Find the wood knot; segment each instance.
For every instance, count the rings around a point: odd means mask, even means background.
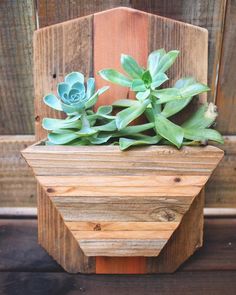
[[[96,224],[94,227],[94,231],[101,231],[101,225],[100,224]]]
[[[37,115],[35,118],[35,121],[38,122],[40,121],[40,116]]]
[[[50,193],[52,193],[56,191],[52,188],[47,188],[47,192]]]
[[[182,215],[183,214],[182,209],[177,206],[171,208],[165,207],[157,208],[152,211],[150,215],[151,215],[151,217],[154,221],[165,222],[178,221]]]
[[[175,177],[174,180],[174,182],[178,182],[176,183],[181,182],[181,178],[179,177]]]

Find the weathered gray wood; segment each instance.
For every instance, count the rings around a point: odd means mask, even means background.
[[[20,151],[24,149],[28,146],[34,143],[35,139],[34,136],[26,135],[19,135],[17,136],[0,136],[0,207],[32,207],[36,206],[36,181],[33,176],[32,172],[25,161],[21,156]]]
[[[34,97],[33,93],[32,60],[33,51],[32,44],[32,38],[35,27],[34,2],[33,0],[10,0],[12,1],[2,0],[0,3],[0,84],[0,134],[32,134],[34,131],[33,99]]]

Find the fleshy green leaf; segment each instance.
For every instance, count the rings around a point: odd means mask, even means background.
[[[87,89],[86,96],[88,100],[93,94],[94,96],[95,90],[95,79],[93,78],[89,78],[87,81]]]
[[[105,69],[100,71],[99,70],[99,75],[104,79],[110,82],[126,87],[131,87],[133,81],[124,75],[115,70],[111,69]]]
[[[159,99],[155,102],[158,104],[160,104],[164,103],[178,99],[182,99],[182,97],[180,93],[179,89],[175,88],[165,88],[167,89],[162,89],[153,91],[152,94],[154,96],[158,98]]]
[[[137,104],[127,108],[117,113],[116,118],[116,123],[118,130],[120,130],[127,126],[130,123],[141,115],[142,115],[146,108],[146,106],[151,102],[149,100],[142,102],[138,102]]]
[[[171,101],[166,103],[162,111],[162,115],[166,117],[168,117],[172,116],[180,111],[189,104],[192,99],[192,97],[191,97],[183,99]],[[188,78],[183,78],[178,80],[175,84],[174,87],[179,89],[192,84],[195,83],[195,79],[190,77],[186,77]]]
[[[166,53],[164,49],[158,49],[160,50],[153,51],[153,52],[149,54],[148,59],[147,68],[149,69],[150,73],[152,76],[153,77],[159,72],[157,71],[159,63],[161,59]]]
[[[210,90],[210,89],[207,85],[200,83],[196,82],[188,86],[186,86],[180,89],[181,96],[184,98],[186,98],[194,96]]]
[[[43,99],[45,104],[54,109],[59,111],[63,111],[61,102],[60,101],[54,94],[49,94],[45,96],[44,97]]]
[[[148,136],[144,136],[144,135],[139,138],[141,139],[137,139],[121,138],[119,140],[119,145],[121,150],[123,150],[127,149],[132,146],[149,145],[150,145],[158,143],[159,139],[157,136],[152,136],[154,137]]]
[[[184,137],[187,139],[197,141],[211,140],[223,144],[224,142],[223,138],[219,132],[213,129],[197,129],[193,128],[195,129],[184,129]]]
[[[157,68],[157,72],[165,72],[172,66],[179,54],[179,51],[177,50],[172,50],[167,53],[161,58]]]
[[[101,133],[97,134],[89,138],[89,141],[93,144],[97,145],[106,143],[112,136],[111,134],[104,134]]]
[[[142,101],[149,97],[150,93],[150,89],[147,89],[147,90],[143,92],[139,92],[136,94],[136,98],[141,101]]]
[[[106,124],[98,126],[95,126],[94,129],[98,131],[113,131],[117,130],[117,128],[115,120],[112,121]]]
[[[71,133],[61,134],[50,133],[48,136],[49,141],[54,144],[61,145],[62,145],[66,143],[70,142],[78,137],[78,135],[76,133],[72,132]]]
[[[48,130],[52,130],[52,131],[56,129],[65,128],[78,128],[78,130],[81,126],[81,122],[79,121],[78,120],[80,116],[78,115],[71,119],[66,120],[50,118],[44,118],[42,122],[42,125],[44,129]]]
[[[104,106],[100,106],[97,111],[97,114],[102,115],[107,115],[111,113],[113,108],[111,105],[106,105]]]
[[[173,123],[162,115],[157,115],[155,118],[155,128],[158,134],[159,134],[166,139],[175,145],[179,148],[180,148],[183,141],[184,136],[184,132],[182,128],[179,126]]]
[[[139,103],[135,100],[129,99],[121,99],[119,100],[118,100],[114,102],[113,103],[112,105],[116,107],[129,107],[137,104]]]
[[[99,95],[100,95],[106,91],[108,88],[109,90],[109,86],[104,86],[91,96],[89,100],[85,103],[85,107],[86,109],[90,108],[95,105],[98,99]]]
[[[211,126],[214,122],[216,120],[217,114],[216,106],[212,103],[211,103],[208,105],[207,103],[201,106],[200,106],[198,110],[185,122],[182,125],[183,128],[192,129],[206,128]]]
[[[137,78],[141,78],[143,73],[143,70],[138,64],[132,57],[128,55],[122,54],[121,57],[121,64],[123,68],[130,77],[135,79]]]
[[[97,131],[97,130],[93,128],[90,127],[90,123],[86,115],[84,113],[81,117],[81,120],[82,126],[79,132],[77,132],[75,133],[79,136],[76,137],[84,137],[92,135],[98,132]]]
[[[83,84],[84,84],[84,75],[82,73],[78,72],[72,72],[66,76],[65,77],[65,82],[69,84],[71,86],[77,82],[79,82]]]
[[[131,88],[133,91],[138,91],[136,92],[142,91],[140,92],[145,91],[146,91],[146,87],[143,81],[144,80],[138,79],[134,79],[136,80],[133,80]]]
[[[142,79],[145,84],[145,85],[149,86],[152,82],[152,77],[149,71],[150,70],[147,70],[143,73],[142,78]]]
[[[162,73],[158,73],[153,79],[153,82],[151,83],[151,87],[153,90],[158,87],[162,85],[162,84],[168,80],[168,78],[166,74]]]
[[[58,83],[57,88],[57,92],[59,97],[60,97],[64,100],[67,96],[70,90],[70,85],[66,83],[62,82],[63,83]]]

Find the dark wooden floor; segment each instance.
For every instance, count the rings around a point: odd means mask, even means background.
[[[0,219],[0,294],[15,295],[31,295],[38,294],[43,295],[78,294],[113,295],[117,294],[121,295],[132,294],[137,295],[164,294],[179,294],[183,295],[188,294],[214,295],[221,294],[225,295],[229,294],[236,295],[236,219],[232,218],[209,218],[205,220],[205,239],[204,246],[179,269],[175,274],[165,275],[127,275],[123,276],[109,275],[81,275],[83,274],[72,275],[65,273],[59,265],[50,258],[47,254],[37,243],[37,221],[33,219]]]

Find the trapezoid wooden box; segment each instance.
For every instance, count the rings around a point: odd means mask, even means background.
[[[64,146],[46,146],[42,141],[22,151],[23,155],[33,170],[38,181],[38,216],[39,242],[58,263],[66,270],[73,273],[79,272],[88,273],[145,273],[174,272],[202,243],[204,194],[203,189],[206,182],[224,154],[220,149],[211,146],[201,147],[185,147],[179,150],[169,146],[154,146],[137,148],[122,152],[115,146],[90,146],[86,147]],[[146,60],[149,52],[163,47],[167,50],[179,49],[181,53],[178,61],[170,73],[170,84],[181,76],[195,76],[200,82],[207,83],[207,31],[194,26],[127,8],[118,8],[44,28],[35,32],[34,45],[35,104],[36,134],[38,140],[42,140],[47,136],[41,125],[43,117],[53,117],[60,118],[61,115],[44,105],[42,99],[45,94],[56,90],[56,84],[62,81],[65,75],[72,71],[80,71],[88,75],[94,75],[98,89],[107,83],[101,80],[96,74],[98,70],[108,67],[119,68],[119,58],[121,53],[129,54],[135,57],[142,66]],[[117,97],[132,97],[127,89],[112,85],[111,90],[103,95],[99,101],[99,105],[109,104]],[[206,101],[205,94],[200,96],[200,103]]]

